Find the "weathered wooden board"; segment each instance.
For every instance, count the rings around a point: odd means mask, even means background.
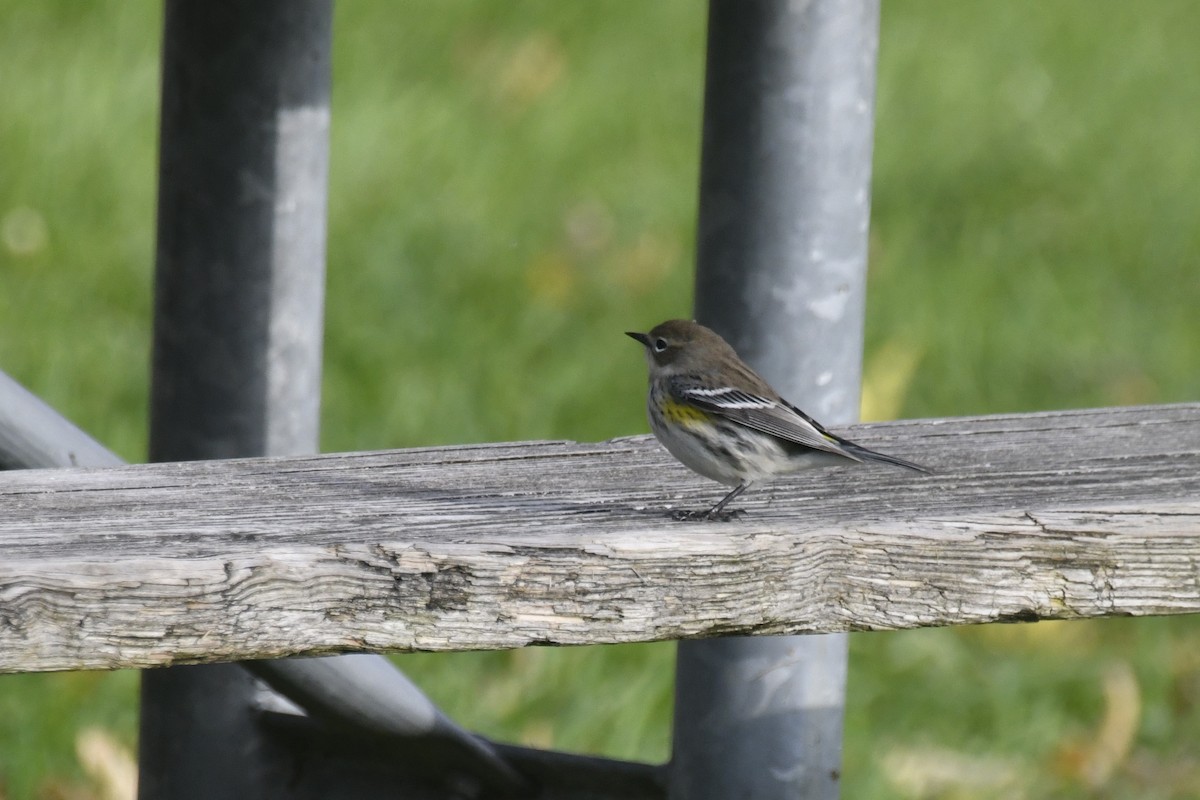
[[[851,428],[852,439],[934,467],[931,477],[882,466],[823,468],[750,490],[738,503],[747,515],[726,523],[676,522],[666,509],[705,507],[724,489],[688,472],[645,436],[594,444],[535,442],[290,458],[0,473],[0,672],[130,667],[365,650],[455,650],[650,640],[742,633],[803,633],[1135,614],[1200,612],[1200,404],[892,423]]]

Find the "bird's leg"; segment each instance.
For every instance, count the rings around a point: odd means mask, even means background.
[[[727,504],[739,496],[750,486],[750,482],[743,482],[736,487],[710,509],[705,515],[706,518],[711,520],[723,518],[723,510]]]
[[[670,515],[675,519],[680,521],[711,520],[727,521],[744,512],[740,509],[728,512],[724,511],[725,506],[751,486],[750,482],[744,482],[736,487],[711,508],[707,510],[687,511],[679,510],[675,511]]]

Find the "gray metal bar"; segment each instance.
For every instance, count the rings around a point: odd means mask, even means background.
[[[696,317],[719,332],[784,395],[825,423],[842,425],[857,418],[860,381],[879,0],[833,0],[797,4],[788,0],[710,0],[697,265]],[[672,800],[714,800],[734,797],[815,799],[838,797],[847,646],[845,635],[681,642],[678,652],[675,727],[670,793]]]
[[[400,749],[413,761],[432,746],[456,756],[453,772],[472,775],[482,786],[512,792],[526,786],[525,780],[497,753],[494,746],[454,724],[393,664],[381,656],[366,654],[240,663],[289,701],[332,729],[356,737],[374,736],[392,743],[389,760],[395,761]],[[125,462],[0,371],[0,462],[10,469],[115,466]],[[210,736],[234,736],[237,729],[247,726],[275,696],[243,681],[243,677],[227,670],[180,669],[179,692],[199,691],[198,708],[205,710],[188,721],[189,725],[206,726]],[[207,702],[207,680],[216,680],[218,700],[228,697],[230,685],[241,687],[232,706],[217,708]],[[242,703],[247,698],[254,698],[253,708]]]
[[[167,0],[164,31],[150,457],[154,461],[304,453],[316,451],[322,331],[332,0]],[[257,683],[236,665],[160,669],[143,673],[139,796],[143,800],[287,797],[278,772],[283,756],[258,727],[254,713]]]
[[[6,374],[0,371],[0,469],[18,469],[80,466],[85,467],[115,466],[123,463],[119,457],[97,442]]]
[[[168,0],[164,34],[161,142],[150,455],[154,461],[309,453],[317,449],[324,273],[325,200],[328,150],[331,27],[331,0],[277,0],[247,4],[229,0]],[[242,666],[281,690],[318,720],[359,737],[368,733],[418,751],[435,745],[456,756],[456,768],[486,787],[512,790],[525,784],[488,743],[456,727],[383,657],[367,656],[153,670],[143,674],[140,795],[143,800],[302,796],[291,771],[296,759],[258,725],[264,692]],[[394,789],[377,785],[377,797]],[[356,796],[347,790],[326,797]]]
[[[514,790],[485,786],[459,768],[461,759],[439,747],[433,739],[398,749],[385,737],[333,736],[327,726],[315,724],[308,718],[280,711],[266,713],[263,721],[285,741],[294,760],[289,768],[295,784],[293,800],[314,800],[332,797],[402,797],[406,800],[467,800],[471,798],[510,798],[549,800],[664,800],[666,777],[664,767],[558,752],[553,752],[488,742],[504,760],[528,777],[529,785]]]
[[[247,662],[219,667],[183,667],[168,671],[177,678],[175,711],[183,713],[173,723],[205,738],[257,739],[259,756],[271,779],[288,785],[295,798],[339,796],[330,787],[340,787],[341,796],[368,796],[371,789],[404,787],[408,797],[417,799],[464,792],[467,785],[498,796],[561,798],[660,798],[665,796],[665,776],[661,767],[500,745],[466,731],[449,719],[387,659],[376,655],[353,655]],[[0,371],[0,458],[10,469],[115,466],[125,462]],[[188,751],[174,748],[174,740],[161,743],[181,780],[204,780],[192,772],[209,767],[209,761],[193,759]],[[305,746],[297,748],[297,736],[259,738],[258,720],[266,719],[276,737],[280,731],[304,731]],[[279,694],[246,681],[245,668]],[[289,723],[280,727],[278,705],[287,707]]]
[[[271,0],[246,4],[235,0],[168,0],[165,14],[150,449],[151,461],[308,453],[316,450],[322,333],[332,0]]]
[[[324,723],[332,733],[342,732],[361,737],[368,736],[391,747],[388,757],[396,761],[402,752],[421,753],[434,749],[447,756],[446,772],[451,775],[471,776],[474,781],[495,791],[511,793],[529,789],[526,779],[502,758],[491,743],[464,730],[445,715],[387,659],[370,653],[338,656],[246,662],[242,664],[274,689],[300,706],[314,719]]]

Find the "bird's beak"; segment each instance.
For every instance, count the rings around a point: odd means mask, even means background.
[[[644,346],[649,346],[650,342],[649,335],[645,333],[633,332],[625,332],[627,336],[633,338]]]

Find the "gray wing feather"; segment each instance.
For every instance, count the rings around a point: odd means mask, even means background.
[[[861,457],[843,446],[839,439],[798,409],[784,402],[730,387],[709,388],[695,382],[677,378],[670,381],[670,391],[677,397],[701,409],[754,429],[803,446],[844,456],[856,461],[863,461]]]

